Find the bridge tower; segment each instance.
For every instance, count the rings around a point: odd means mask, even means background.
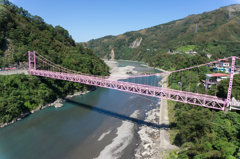
[[[29,63],[29,72],[31,72],[31,64],[33,61],[34,70],[36,70],[36,64],[35,51],[32,52],[28,51]]]
[[[228,91],[226,105],[228,108],[231,97],[231,93],[233,80],[234,73],[235,63],[236,57],[234,56],[232,56],[232,59],[231,70],[229,84]]]

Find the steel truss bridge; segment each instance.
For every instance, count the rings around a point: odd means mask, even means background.
[[[125,77],[118,77],[116,78],[108,76],[98,76],[86,74],[68,69],[54,63],[50,61],[34,51],[35,52],[28,52],[29,64],[29,74],[38,76],[47,77],[55,79],[76,82],[84,84],[89,85],[107,88],[113,89],[121,91],[128,92],[140,95],[155,97],[169,100],[201,106],[210,108],[214,109],[223,110],[231,104],[231,94],[234,72],[235,60],[240,58],[234,56],[226,58],[227,59],[232,58],[231,71],[230,75],[230,79],[228,91],[227,98],[221,98],[204,94],[195,93],[184,91],[165,88],[159,87],[152,84],[147,83],[143,83],[138,79],[144,78],[148,78],[151,76],[160,76],[166,74],[175,73],[179,73],[183,71],[188,71],[194,68],[198,68],[202,66],[209,66],[214,63],[219,63],[219,61],[215,61],[208,63],[184,69],[167,72],[148,75],[135,76]],[[132,79],[130,80],[120,81],[115,79]]]

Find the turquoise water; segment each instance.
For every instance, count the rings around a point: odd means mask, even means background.
[[[136,95],[115,90],[102,88],[98,88],[98,89],[88,94],[74,97],[65,102],[62,108],[49,107],[33,114],[24,119],[6,127],[0,129],[0,159],[27,159],[29,158],[40,159],[44,158],[49,159],[58,158],[89,159],[98,157],[100,153],[106,145],[109,145],[116,136],[117,129],[122,123],[124,121],[136,122],[136,120],[128,117],[136,110],[140,110],[141,113],[137,122],[139,124],[143,124],[144,114],[145,110],[151,109],[148,105],[159,99],[148,97],[143,97]],[[119,61],[120,65],[123,66],[130,65],[135,66],[137,71],[150,72],[159,72],[159,71],[151,68],[147,68],[138,62]],[[138,136],[135,135],[133,141],[123,153],[121,158],[134,158],[134,151]],[[98,140],[101,135],[106,131],[111,131],[102,140]]]

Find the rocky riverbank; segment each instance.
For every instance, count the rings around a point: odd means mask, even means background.
[[[161,151],[160,144],[160,129],[156,127],[153,127],[145,125],[140,127],[139,127],[137,132],[141,141],[140,142],[139,146],[136,148],[135,153],[135,158],[138,159],[149,158],[153,159],[157,159],[161,157],[160,152]],[[125,77],[129,76],[129,74],[125,72],[133,72],[133,75],[139,73],[136,71],[134,71],[134,67],[130,66],[122,67],[118,67],[117,68],[118,64],[116,61],[105,61],[105,63],[107,63],[110,68],[111,77],[112,76],[121,77]],[[161,100],[156,104],[152,104],[148,106],[153,108],[144,114],[147,116],[145,117],[144,121],[147,122],[157,125],[159,125],[160,114],[160,110]],[[165,82],[166,77],[165,79],[161,83]],[[166,72],[168,72],[164,70],[160,71]],[[167,76],[167,74],[163,76]]]
[[[38,107],[34,110],[32,110],[29,112],[24,113],[20,115],[15,119],[7,123],[0,123],[0,128],[2,128],[8,125],[15,123],[17,121],[19,121],[31,114],[35,113],[37,111],[44,109],[48,107],[53,106],[56,108],[62,107],[64,105],[61,103],[65,102],[66,97],[67,98],[70,98],[74,96],[83,95],[88,93],[96,89],[96,87],[93,87],[85,91],[81,91],[76,93],[72,95],[67,95],[67,96],[63,98],[59,98],[53,102],[51,103],[45,104],[44,106],[40,106]]]
[[[165,99],[159,99],[159,102],[156,109],[152,109],[146,113],[146,117],[145,121],[148,122],[154,123],[159,125],[159,129],[153,128],[148,126],[144,126],[140,127],[138,132],[140,136],[141,140],[141,144],[138,148],[135,155],[137,159],[141,159],[145,158],[154,159],[165,158],[169,155],[168,151],[179,149],[177,146],[173,145],[170,144],[169,134],[168,129],[169,122],[168,117],[167,100]],[[168,74],[167,73],[164,77],[160,82],[163,88],[167,88],[167,78]]]
[[[160,130],[157,128],[156,128],[149,126],[144,125],[144,126],[139,127],[139,129],[138,133],[141,140],[141,143],[136,150],[135,157],[136,159],[140,159],[149,158],[155,159],[159,158],[159,154],[160,148],[159,149],[160,141]],[[158,125],[159,121],[160,104],[158,102],[157,106],[146,113],[146,117],[144,121],[147,122],[149,122]],[[154,105],[149,105],[152,106]]]
[[[139,135],[140,141],[141,139],[139,146],[136,148],[135,153],[135,158],[138,159],[146,159],[144,158],[153,159],[166,158],[169,154],[168,152],[179,148],[174,145],[171,145],[170,142],[168,128],[169,121],[168,118],[168,109],[167,100],[163,99],[163,100],[159,99],[159,102],[156,104],[152,104],[148,106],[153,108],[151,109],[145,113],[145,117],[144,121],[147,122],[157,125],[159,125],[159,127],[153,127],[145,125],[138,128],[137,132]],[[116,61],[105,61],[109,66],[111,68],[110,73],[111,71],[111,76],[122,77],[126,77],[130,74],[125,72],[133,72],[133,75],[136,75],[140,73],[134,70],[135,67],[130,66],[122,67],[118,67],[117,68],[118,64]],[[163,77],[161,81],[159,81],[158,85],[164,87],[162,88],[167,88],[167,76],[169,75],[168,71],[158,68],[154,68],[166,73],[161,75]],[[149,68],[153,68],[147,65],[143,65]]]
[[[114,61],[104,60],[104,61],[110,68],[110,79],[115,80],[123,79],[129,77],[131,75],[137,75],[137,71],[134,71],[134,68],[136,67],[132,66],[118,67],[119,63],[118,65],[118,62]]]

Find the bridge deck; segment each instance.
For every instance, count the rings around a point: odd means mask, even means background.
[[[207,107],[215,109],[224,110],[224,107],[226,103],[226,99],[216,97],[202,94],[195,93],[176,90],[163,88],[161,87],[151,86],[140,84],[112,80],[111,78],[108,79],[100,78],[96,76],[90,76],[75,74],[71,74],[56,72],[40,70],[34,70],[30,71],[31,76],[32,75],[42,76],[61,80],[65,80],[75,82],[96,86],[114,89],[122,91],[129,92],[137,94],[144,95],[166,99],[175,101],[180,102],[191,104]]]

